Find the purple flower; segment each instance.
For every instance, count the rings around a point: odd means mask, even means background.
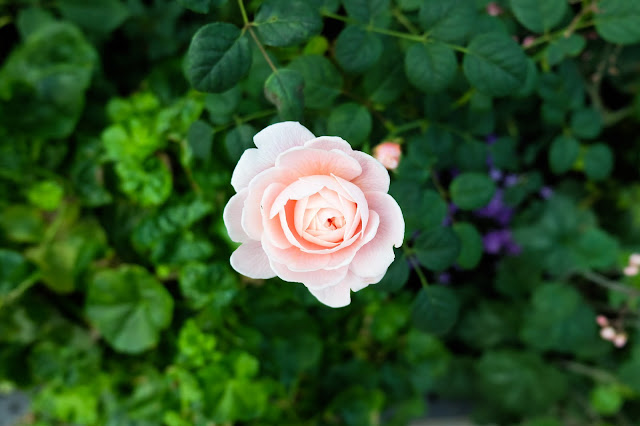
[[[488,145],[490,145],[494,144],[497,140],[498,139],[496,135],[494,134],[489,134],[488,136],[487,134],[486,141]]]
[[[444,273],[439,274],[437,279],[439,283],[444,284],[450,284],[451,280],[451,274],[446,272],[442,272]]]
[[[497,181],[496,182],[501,180],[503,176],[503,172],[500,170],[496,168],[491,168],[489,174],[489,175],[493,181]]]
[[[504,182],[505,187],[510,187],[515,186],[518,182],[518,176],[514,174],[510,174],[506,176]]]
[[[548,199],[553,195],[553,191],[550,187],[546,186],[545,186],[540,189],[539,193],[542,198],[546,200],[547,199]]]
[[[483,243],[485,251],[490,254],[497,254],[503,251],[510,255],[516,255],[520,253],[522,249],[514,242],[510,229],[501,229],[488,232],[488,233],[483,236]]]
[[[475,214],[481,217],[492,218],[505,227],[510,221],[514,212],[513,208],[506,205],[503,200],[504,192],[502,189],[497,189],[489,204],[482,208],[475,211]]]

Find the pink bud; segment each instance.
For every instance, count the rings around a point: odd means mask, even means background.
[[[491,16],[498,16],[502,14],[503,10],[498,4],[494,2],[491,2],[487,4],[486,9],[487,13]]]
[[[596,318],[596,323],[602,327],[606,327],[609,325],[609,321],[608,320],[605,316],[601,315],[598,315]]]
[[[636,253],[634,253],[630,255],[629,260],[629,264],[633,266],[640,267],[640,254]]]
[[[384,142],[374,147],[373,152],[375,158],[386,168],[390,170],[394,170],[398,167],[400,159],[401,153],[401,149],[400,145],[394,142]]]
[[[628,337],[626,333],[619,333],[618,335],[617,333],[613,340],[614,345],[619,348],[623,347],[627,343]]]
[[[537,39],[533,36],[528,36],[523,39],[522,46],[526,48],[527,47],[531,46],[536,40]]]
[[[601,329],[600,334],[601,337],[606,340],[612,341],[616,336],[617,335],[615,330],[611,327],[606,327]]]
[[[639,273],[639,269],[638,266],[634,265],[630,265],[626,267],[625,267],[623,271],[625,276],[634,276],[638,274]]]

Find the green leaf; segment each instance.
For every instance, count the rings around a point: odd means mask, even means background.
[[[264,87],[265,96],[278,110],[280,119],[284,121],[290,120],[297,121],[302,120],[304,109],[303,91],[304,83],[303,77],[299,72],[289,69],[281,69],[271,74],[265,82],[265,89]]]
[[[624,400],[623,396],[621,393],[620,386],[615,384],[601,384],[595,386],[590,393],[590,404],[597,413],[604,415],[614,415],[618,413],[622,407]]]
[[[421,289],[413,304],[412,313],[412,321],[414,326],[418,329],[422,331],[439,335],[446,334],[453,326],[457,321],[460,303],[455,293],[449,287],[431,285],[425,288]]]
[[[469,45],[463,61],[463,67],[464,73],[471,85],[487,95],[494,96],[506,96],[512,94],[526,83],[528,65],[526,56],[519,45],[507,35],[493,32],[480,35],[474,38]]]
[[[363,83],[363,89],[367,93],[369,100],[375,104],[390,104],[396,100],[406,89],[408,85],[404,70],[403,62],[399,52],[388,51],[385,46],[385,51],[390,52],[383,55],[378,63],[374,67],[364,74]],[[390,43],[389,46],[396,46]]]
[[[483,207],[488,204],[494,194],[496,188],[495,184],[491,178],[485,174],[472,172],[466,172],[455,177],[450,186],[450,192],[453,203],[463,210],[474,210]]]
[[[233,300],[238,290],[238,285],[236,281],[236,276],[225,263],[214,263],[209,265],[205,265],[200,263],[192,263],[183,267],[179,276],[179,283],[181,292],[190,305],[197,310],[209,306],[219,309],[230,304]]]
[[[384,277],[376,286],[377,289],[385,292],[394,293],[401,289],[408,281],[410,273],[409,265],[406,257],[400,249],[395,249],[395,259],[388,269]]]
[[[267,0],[262,3],[253,23],[256,29],[260,39],[265,45],[282,47],[295,45],[304,42],[321,31],[322,27],[322,19],[318,12],[311,7],[307,2],[299,0]]]
[[[549,164],[553,173],[558,174],[564,173],[570,170],[578,157],[580,146],[579,142],[574,138],[562,135],[555,138],[551,144],[549,151]]]
[[[595,24],[597,32],[607,41],[611,43],[622,44],[632,44],[640,42],[640,3],[626,0],[602,0],[597,4],[599,12],[595,14]]]
[[[20,253],[10,250],[0,248],[0,306],[2,305],[3,299],[19,286],[24,281],[27,279],[33,268],[28,262]]]
[[[589,178],[596,181],[606,179],[610,174],[613,169],[614,161],[613,151],[606,145],[602,143],[597,143],[589,147],[584,157],[584,171]]]
[[[327,126],[328,134],[338,136],[350,143],[354,147],[359,147],[368,139],[372,128],[372,119],[368,110],[364,106],[351,102],[342,104],[333,110],[329,116]]]
[[[433,271],[442,271],[454,264],[461,250],[461,244],[459,239],[451,228],[440,227],[424,232],[422,232],[415,241],[415,247],[416,255],[420,264]]]
[[[485,350],[513,340],[518,331],[520,320],[517,308],[508,303],[494,301],[480,300],[471,309],[467,310],[461,320],[457,331],[464,342],[472,347]]]
[[[364,24],[372,24],[375,26],[385,26],[390,9],[390,0],[342,0],[343,3],[349,17]]]
[[[236,26],[228,23],[216,22],[201,27],[193,37],[185,58],[185,73],[192,86],[197,90],[205,92],[223,92],[235,86],[247,73],[251,64],[251,53],[247,39]]]
[[[336,97],[340,96],[343,83],[343,79],[341,75],[335,67],[328,59],[323,56],[317,55],[305,55],[294,58],[286,68],[299,72],[302,76],[304,83],[303,93],[305,106],[309,108],[323,109],[332,106]]]
[[[240,102],[242,95],[242,91],[239,86],[235,86],[224,93],[211,93],[206,95],[205,100],[205,107],[210,117],[211,121],[215,124],[225,124],[232,121],[231,115],[237,108]]]
[[[118,352],[134,354],[142,352],[155,346],[158,342],[160,331],[168,327],[171,322],[173,306],[173,300],[169,292],[151,275],[142,267],[135,265],[125,265],[117,268],[98,272],[89,283],[86,304],[86,312],[89,319],[111,346]]]
[[[37,208],[20,205],[13,205],[7,207],[0,211],[0,226],[7,238],[13,241],[21,243],[38,242],[44,236],[45,230],[44,218]]]
[[[237,163],[244,151],[249,148],[254,148],[253,137],[259,132],[254,127],[248,124],[241,124],[228,132],[225,138],[225,146],[230,160]]]
[[[55,17],[48,11],[38,7],[32,7],[28,8],[22,9],[18,12],[16,23],[22,39],[25,39],[33,33],[50,24],[55,22]]]
[[[568,3],[565,1],[549,0],[510,0],[510,6],[519,22],[528,29],[537,33],[543,33],[554,28],[557,24],[558,25],[568,10]]]
[[[59,0],[56,4],[62,15],[66,19],[73,22],[82,28],[89,31],[106,34],[114,30],[122,24],[130,15],[129,9],[120,0],[94,0],[89,2],[82,0]]]
[[[468,0],[452,0],[448,1],[432,0],[424,0],[420,9],[419,16],[419,22],[422,28],[426,31],[430,38],[450,42],[457,42],[463,40],[474,24],[474,5],[472,1]]]
[[[447,214],[447,204],[438,193],[432,190],[416,190],[414,182],[400,181],[394,181],[391,185],[391,193],[397,201],[402,209],[406,226],[406,235],[408,236],[417,230],[428,230],[441,227]]]
[[[592,139],[596,137],[602,132],[603,120],[600,112],[592,108],[584,108],[576,111],[572,113],[570,121],[571,129],[574,135],[579,138],[588,139]]]
[[[153,206],[162,204],[170,195],[173,186],[172,175],[167,164],[157,157],[149,157],[140,164],[126,161],[116,163],[115,169],[120,181],[120,188],[131,199],[139,203],[143,206]]]
[[[451,83],[456,75],[457,67],[457,61],[453,50],[444,45],[435,43],[424,44],[416,43],[411,46],[407,51],[405,57],[405,71],[410,83],[419,89],[427,93],[437,92],[446,89]]]
[[[27,197],[31,204],[44,210],[52,211],[58,208],[64,195],[64,190],[60,184],[53,180],[44,180],[32,185],[27,192]]]
[[[616,258],[619,248],[617,240],[604,231],[597,228],[590,228],[581,234],[575,243],[574,248],[582,258],[587,268],[599,269],[603,269],[611,267],[615,264]]]
[[[180,5],[190,10],[195,12],[204,14],[208,13],[213,3],[222,3],[218,0],[177,0]]]
[[[210,159],[212,152],[212,146],[214,130],[211,126],[204,121],[200,120],[195,120],[190,127],[187,136],[187,142],[191,154],[198,160],[207,161]]]
[[[338,62],[345,71],[353,73],[360,73],[365,71],[372,67],[379,59],[383,51],[383,43],[379,35],[371,32],[366,31],[356,26],[347,26],[340,34],[337,39],[335,47],[335,55]]]
[[[574,57],[580,54],[586,45],[586,41],[584,37],[576,34],[572,34],[568,37],[561,37],[551,42],[545,52],[546,58],[549,65],[553,66],[558,64],[568,57]]]
[[[453,225],[453,228],[461,243],[461,249],[456,261],[457,265],[463,269],[472,269],[477,266],[481,259],[483,251],[483,244],[482,237],[475,227],[472,224],[464,222],[459,222]]]

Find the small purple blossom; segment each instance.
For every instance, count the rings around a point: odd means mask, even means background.
[[[495,220],[503,226],[506,226],[510,221],[514,213],[513,209],[505,204],[503,198],[505,192],[501,189],[497,189],[489,204],[482,208],[475,211],[475,214],[481,217],[489,218]]]
[[[491,168],[489,174],[490,177],[493,181],[497,182],[501,180],[503,176],[503,172],[499,169],[495,168]]]
[[[486,136],[486,141],[488,145],[491,145],[495,143],[498,139],[498,137],[494,134],[490,134]]]
[[[546,186],[545,186],[540,189],[539,193],[542,198],[546,200],[547,199],[548,199],[553,195],[553,191],[550,187]]]
[[[504,250],[507,254],[516,255],[520,253],[522,249],[514,242],[510,229],[501,229],[488,232],[488,233],[483,236],[483,243],[485,252],[491,254],[497,254]]]
[[[438,282],[442,284],[450,284],[451,282],[451,274],[446,272],[444,272],[438,275]]]
[[[504,182],[505,187],[510,187],[515,186],[518,182],[519,178],[518,175],[514,174],[510,174],[505,177]]]

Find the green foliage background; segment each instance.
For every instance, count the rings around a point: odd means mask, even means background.
[[[430,400],[449,399],[470,402],[476,422],[506,425],[633,425],[640,416],[640,278],[621,275],[630,253],[640,251],[640,2],[633,0],[463,0],[238,0],[0,0],[0,390],[25,389],[33,395],[32,414],[22,423],[34,425],[401,425],[428,412]],[[321,305],[300,285],[274,280],[255,282],[237,275],[227,262],[235,246],[228,238],[220,216],[232,190],[229,183],[234,165],[259,129],[281,120],[299,120],[317,135],[339,135],[367,153],[381,141],[401,143],[404,157],[393,175],[391,192],[403,209],[407,226],[405,243],[382,282],[354,295],[351,306],[336,311]],[[619,349],[600,338],[595,318],[600,313],[629,336],[629,344]],[[511,250],[488,250],[487,239],[496,229],[510,238]],[[485,213],[498,198],[511,214],[505,224]]]

